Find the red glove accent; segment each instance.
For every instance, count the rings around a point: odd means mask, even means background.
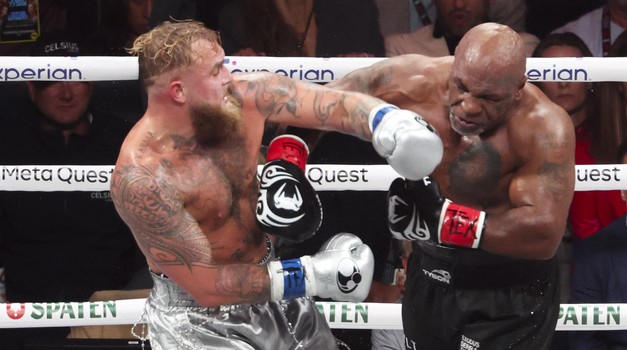
[[[442,208],[439,229],[439,243],[441,244],[478,249],[484,229],[486,212],[481,211],[446,200]]]
[[[281,135],[272,140],[267,151],[266,162],[269,162],[278,159],[282,159],[292,163],[301,168],[304,173],[309,152],[308,148],[304,141],[298,137],[293,135]]]

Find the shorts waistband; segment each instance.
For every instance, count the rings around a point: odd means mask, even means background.
[[[468,289],[495,289],[543,283],[550,280],[556,269],[556,263],[554,258],[546,261],[517,260],[492,264],[478,265],[471,265],[438,259],[427,254],[414,253],[419,269],[418,273],[423,274],[435,282],[443,283],[455,288]]]
[[[153,302],[162,306],[189,307],[200,307],[193,297],[166,275],[162,273],[159,274],[152,271],[150,271],[153,281],[152,295],[154,295]],[[264,265],[275,258],[275,251],[273,243],[267,235],[265,235],[266,249],[267,247],[266,253],[257,264]],[[215,307],[216,311],[221,310],[222,307]],[[207,308],[211,310],[215,308]]]
[[[152,302],[161,306],[166,307],[174,306],[177,307],[199,307],[200,305],[195,301],[193,297],[172,280],[162,274],[156,274],[151,271],[151,275],[153,280],[153,286],[151,294]]]

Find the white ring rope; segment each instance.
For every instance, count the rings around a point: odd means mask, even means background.
[[[141,317],[146,299],[131,299],[127,300],[79,302],[38,303],[12,303],[0,304],[0,314],[0,328],[21,328],[126,325],[136,324]],[[331,328],[338,329],[402,329],[401,304],[387,303],[316,302],[318,309],[325,317]],[[561,304],[556,330],[561,331],[610,330],[627,330],[627,304],[611,304]]]
[[[0,82],[38,80],[85,81],[138,80],[138,72],[137,57],[111,57],[101,56],[55,57],[5,56],[0,58]],[[300,80],[323,83],[338,79],[355,69],[367,66],[387,58],[337,58],[296,57],[230,56],[225,59],[225,66],[232,72],[270,71]],[[627,81],[627,57],[564,57],[560,58],[527,58],[527,75],[530,81],[579,81],[583,82],[600,81]]]
[[[66,165],[61,166],[39,165],[27,166],[0,166],[0,191],[43,191],[47,192],[58,191],[108,191],[113,166],[88,166]],[[317,191],[341,191],[345,190],[364,191],[387,191],[392,181],[400,175],[388,165],[355,165],[333,164],[309,164],[306,168],[307,177]],[[596,190],[612,190],[627,189],[627,164],[617,164],[615,165],[576,165],[576,183],[575,190],[579,191]],[[260,165],[258,171],[262,170]]]
[[[143,310],[145,299],[86,302],[32,303],[0,303],[0,324],[1,328],[51,327],[135,324],[139,320]],[[137,57],[83,57],[0,57],[0,82],[44,80],[49,81],[102,81],[138,79]],[[30,166],[0,166],[0,191],[108,191],[113,166],[61,166],[34,165]],[[296,79],[319,83],[325,83],[342,77],[353,70],[370,65],[386,58],[344,58],[254,57],[232,56],[225,59],[225,65],[232,72],[270,71]],[[583,58],[527,58],[527,75],[530,81],[627,81],[627,58],[608,58],[587,57]],[[307,166],[307,175],[316,190],[325,191],[350,190],[387,190],[391,181],[399,175],[388,165],[362,165],[312,164]],[[318,308],[333,329],[402,329],[401,304],[369,303],[317,302]],[[556,330],[627,330],[627,304],[562,304]],[[576,191],[627,189],[627,164],[605,165],[576,165]]]

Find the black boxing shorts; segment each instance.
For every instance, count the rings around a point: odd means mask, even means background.
[[[492,264],[468,264],[441,256],[434,257],[416,246],[409,260],[402,309],[402,317],[405,336],[405,350],[501,350],[505,349],[534,350],[550,349],[559,313],[559,281],[556,258],[545,261],[515,260],[511,259]]]

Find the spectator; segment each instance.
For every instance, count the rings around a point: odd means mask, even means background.
[[[101,20],[99,29],[93,38],[89,42],[91,46],[87,48],[96,55],[127,56],[126,48],[130,47],[137,36],[146,32],[150,29],[149,22],[152,15],[153,0],[103,0],[100,9]]]
[[[379,20],[381,28],[381,33],[385,36],[393,34],[411,32],[434,22],[437,16],[435,6],[432,0],[375,0],[379,11]],[[515,30],[520,32],[525,31],[526,23],[526,1],[522,0],[490,0],[489,17],[491,21],[507,25]]]
[[[627,303],[627,217],[623,215],[601,230],[594,235],[583,240],[581,245],[575,247],[575,252],[578,257],[573,266],[570,303]],[[585,331],[569,332],[571,350],[598,350],[623,349],[627,348],[627,331],[623,330],[618,331],[603,330],[599,331]],[[619,148],[618,163],[627,164],[627,140]],[[621,192],[624,207],[627,200],[627,190]]]
[[[474,26],[489,21],[489,0],[465,0],[461,1],[443,0],[433,0],[437,14],[437,18],[434,24],[430,24],[410,33],[406,33],[387,36],[385,42],[386,56],[390,57],[405,54],[416,53],[433,57],[439,57],[453,54],[455,48],[465,33]],[[530,56],[538,41],[536,37],[527,33],[520,33],[522,39],[528,49],[528,56]]]
[[[286,1],[282,0],[237,0],[223,8],[220,18],[220,30],[226,55],[248,55],[327,57],[348,56],[383,56],[383,39],[379,31],[377,8],[372,0],[338,0],[334,1],[316,0]]]
[[[6,280],[6,297],[9,302],[40,302],[85,301],[96,291],[129,287],[133,278],[140,276],[148,277],[146,264],[129,230],[116,213],[108,191],[94,192],[14,192],[0,192],[0,240]],[[92,97],[92,82],[49,82],[26,82],[32,103],[22,108],[22,119],[13,125],[3,125],[0,138],[0,165],[111,165],[115,163],[120,146],[130,126],[106,115],[101,115],[90,109]],[[1,344],[8,349],[21,349],[26,339],[64,338],[70,329],[62,328],[0,329]],[[65,35],[49,36],[35,55],[79,55],[79,44]],[[151,287],[149,283],[135,286],[141,288]]]
[[[599,86],[606,83],[600,83],[596,85],[586,82],[581,83],[565,81],[561,82],[541,82],[537,84],[549,98],[568,112],[574,125],[576,133],[576,146],[575,163],[581,165],[587,164],[610,163],[615,159],[612,155],[624,137],[624,126],[620,129],[620,118],[601,103],[598,96]],[[569,224],[573,237],[577,240],[590,236],[625,213],[625,209],[620,200],[619,191],[577,191],[574,195],[569,212]],[[548,36],[539,44],[534,52],[534,57],[590,57],[592,54],[584,42],[576,35],[572,33],[555,33]],[[624,107],[617,111],[624,114]]]
[[[621,0],[608,0],[607,4],[596,9],[586,13],[577,19],[566,24],[554,30],[553,33],[572,32],[576,34],[586,43],[593,55],[599,57],[608,56],[611,45],[614,41],[627,27],[627,1]]]
[[[152,15],[153,0],[103,0],[100,7],[101,24],[98,31],[88,40],[89,45],[88,49],[93,55],[102,56],[127,56],[126,48],[132,47],[132,43],[137,36],[150,30],[149,21]],[[102,111],[111,116],[133,123],[137,121],[145,111],[146,99],[139,80],[129,80],[125,81],[102,81],[94,83],[94,93],[101,97],[94,101],[94,108]]]
[[[595,144],[591,151],[598,159],[602,163],[613,163],[612,150],[616,149],[621,142],[627,138],[627,82],[603,82],[600,86],[600,113],[604,116],[605,122],[595,127],[602,136],[597,137]],[[627,57],[627,32],[623,32],[613,43],[609,55],[612,57]]]
[[[542,0],[525,0],[527,11],[527,18],[526,25],[527,31],[535,35],[540,38],[543,38],[553,30],[569,22],[594,9],[605,4],[608,0],[554,0],[550,1]]]

